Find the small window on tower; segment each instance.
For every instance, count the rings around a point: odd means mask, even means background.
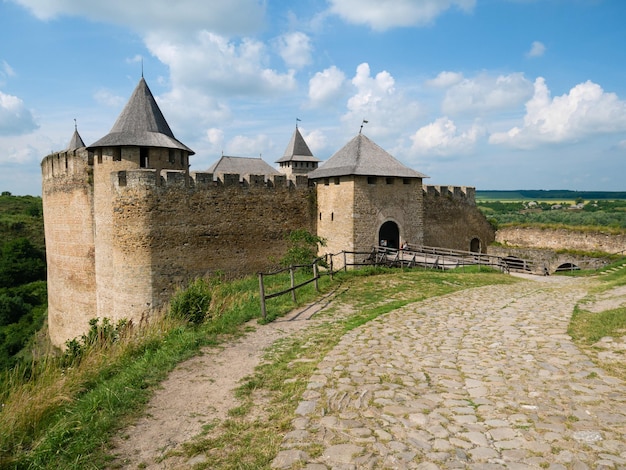
[[[327,186],[329,185],[329,178],[325,178],[324,181],[324,185]]]
[[[145,147],[141,147],[140,150],[140,168],[148,168],[148,163],[149,149]]]
[[[393,184],[394,182],[394,178],[392,177],[387,177],[386,180],[386,184],[389,185]]]
[[[411,184],[411,179],[409,178],[404,178],[403,180],[403,184],[407,185]]]
[[[372,185],[376,184],[376,182],[377,178],[373,176],[368,176],[367,179],[368,184]]]
[[[121,148],[119,147],[115,147],[114,149],[113,147],[112,157],[113,161],[121,161]]]
[[[174,149],[169,149],[168,155],[168,159],[170,164],[175,164],[176,162],[176,154]]]
[[[335,185],[339,185],[340,183],[340,177],[335,177],[334,179],[334,183]]]

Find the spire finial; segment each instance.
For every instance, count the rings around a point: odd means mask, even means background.
[[[361,123],[359,134],[361,134],[364,124],[367,124],[368,122],[367,120],[363,119],[362,124]]]
[[[74,118],[75,127],[75,131],[77,131],[77,120],[78,119]]]
[[[300,120],[302,119],[296,118],[296,129],[298,129],[298,122],[302,121]]]
[[[141,77],[144,78],[144,69],[143,58],[141,55]]]

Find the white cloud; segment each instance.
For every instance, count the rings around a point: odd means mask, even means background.
[[[463,80],[463,74],[455,72],[442,71],[435,79],[427,80],[426,85],[438,88],[447,88],[457,84]]]
[[[96,102],[100,104],[108,107],[117,108],[121,108],[126,102],[128,98],[122,97],[113,93],[109,90],[105,89],[100,89],[94,94],[94,98]]]
[[[532,58],[539,57],[543,56],[546,50],[546,48],[544,44],[538,41],[534,41],[531,46],[531,49],[526,53],[527,57]]]
[[[148,2],[121,0],[13,0],[30,10],[40,19],[47,20],[61,15],[82,16],[98,21],[104,21],[124,25],[136,31],[143,32],[155,30],[175,32],[182,35],[204,28],[223,34],[247,34],[259,30],[263,24],[265,12],[265,2],[258,0],[235,0],[207,2],[203,0],[177,0],[174,7],[170,0],[152,0]]]
[[[232,112],[228,106],[201,90],[182,86],[175,88],[169,92],[157,97],[158,104],[178,138],[183,140],[200,138],[202,133],[207,133],[211,128],[228,121],[232,118]],[[198,133],[194,135],[183,134],[184,130],[192,130]]]
[[[303,137],[309,148],[314,155],[321,150],[325,148],[327,144],[327,140],[325,135],[322,131],[318,130],[314,130],[310,132],[306,132],[302,129],[300,129],[302,133]]]
[[[429,24],[437,17],[452,7],[456,7],[469,13],[474,7],[477,0],[330,0],[330,12],[339,16],[347,22],[358,24],[365,24],[375,30],[383,31],[395,27],[421,26]]]
[[[305,34],[301,32],[291,32],[280,36],[274,41],[281,57],[288,66],[297,69],[299,69],[311,63],[311,56],[312,48],[310,38]]]
[[[357,68],[355,77],[352,79],[352,83],[358,90],[357,94],[350,98],[348,102],[348,108],[354,112],[368,112],[374,110],[383,99],[389,96],[393,95],[395,82],[392,76],[386,71],[379,72],[375,77],[371,77],[369,64],[363,62]]]
[[[139,54],[136,54],[135,56],[126,59],[126,63],[132,64],[135,63],[141,63],[143,60],[143,56]]]
[[[170,68],[171,80],[174,87],[200,88],[213,93],[247,94],[281,92],[294,89],[296,85],[293,70],[282,74],[266,66],[268,60],[266,46],[259,41],[247,38],[237,43],[228,40],[224,37],[207,31],[200,31],[193,40],[184,42],[175,42],[156,34],[147,35],[146,43],[151,52],[162,62]]]
[[[235,137],[227,144],[225,153],[228,155],[250,157],[263,157],[260,153],[262,149],[272,147],[271,142],[268,136],[263,134],[261,134],[254,137],[243,136],[239,135]]]
[[[463,132],[459,132],[454,122],[447,117],[442,117],[429,124],[421,128],[410,137],[412,141],[411,149],[411,153],[418,155],[438,155],[442,156],[464,154],[470,153],[474,148],[479,138],[485,134],[484,128],[476,124],[472,125],[469,129]]]
[[[389,72],[385,71],[379,72],[373,77],[371,76],[369,64],[363,63],[357,67],[356,73],[352,80],[352,84],[357,91],[347,102],[348,112],[341,117],[343,121],[356,127],[364,119],[368,120],[367,132],[372,135],[395,134],[400,129],[405,129],[407,122],[415,121],[420,113],[420,108],[417,102],[413,101],[395,88],[395,80]]]
[[[309,81],[309,90],[308,94],[311,104],[318,105],[329,103],[338,99],[343,92],[346,78],[344,73],[334,65],[322,71],[315,74]]]
[[[208,140],[211,145],[216,146],[221,146],[223,143],[224,138],[224,134],[223,130],[216,128],[211,128],[206,131],[206,135]]]
[[[492,76],[485,74],[479,75],[472,79],[466,78],[451,86],[447,91],[443,101],[442,107],[444,114],[453,115],[466,112],[477,113],[483,113],[517,107],[531,96],[533,91],[532,83],[524,77],[523,73],[514,73],[508,75]]]
[[[13,77],[17,76],[13,68],[5,61],[3,61],[2,64],[2,69],[0,75],[0,76],[3,75],[7,77]]]
[[[532,148],[541,143],[575,142],[592,135],[626,131],[626,101],[621,101],[615,93],[607,93],[598,85],[590,81],[576,85],[568,94],[552,98],[543,78],[539,76],[534,83],[534,96],[526,104],[526,113],[523,126],[511,128],[508,132],[495,133],[491,135],[489,141],[494,144],[503,144],[520,148]]]
[[[32,114],[25,106],[22,100],[15,96],[6,94],[0,91],[0,135],[6,136],[13,135],[20,135],[29,133],[39,128]]]

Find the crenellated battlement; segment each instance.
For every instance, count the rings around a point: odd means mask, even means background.
[[[111,174],[111,183],[114,188],[119,191],[126,189],[139,188],[146,189],[150,187],[166,188],[175,187],[181,188],[206,189],[238,188],[245,189],[251,188],[268,189],[308,189],[310,185],[308,177],[301,175],[294,175],[288,178],[284,175],[256,175],[248,174],[242,175],[234,173],[219,173],[215,174],[203,172],[192,172],[187,176],[185,171],[179,170],[136,169],[113,172]]]
[[[475,197],[476,192],[475,187],[461,186],[428,185],[424,185],[423,190],[425,195],[437,197],[449,197],[466,203],[473,206],[476,204]]]
[[[85,148],[61,151],[50,154],[43,158],[41,163],[42,175],[43,182],[58,178],[68,179],[67,178],[73,176],[83,175],[87,167],[93,164],[93,159]]]

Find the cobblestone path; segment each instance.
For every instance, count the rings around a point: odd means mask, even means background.
[[[413,304],[374,320],[346,335],[332,352],[320,363],[297,410],[292,431],[287,434],[272,467],[278,468],[333,469],[425,469],[448,468],[485,469],[511,468],[590,469],[609,468],[626,469],[626,384],[600,370],[571,341],[566,331],[574,305],[585,293],[576,280],[555,277],[503,286],[487,286]]]

